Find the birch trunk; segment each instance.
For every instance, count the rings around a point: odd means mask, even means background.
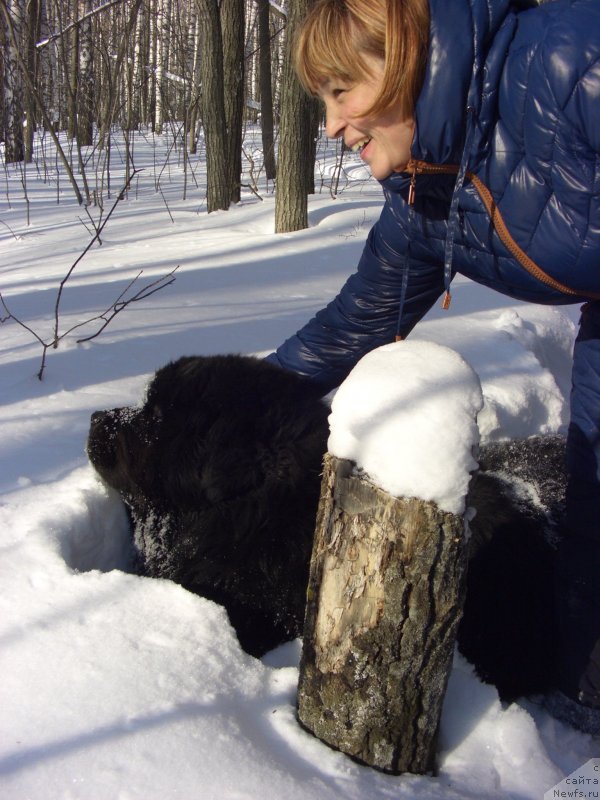
[[[22,43],[22,31],[24,15],[24,0],[9,0],[6,5],[5,20],[10,30],[9,34],[6,38],[6,43],[4,59],[4,83],[3,87],[5,158],[6,163],[14,163],[24,160],[23,115],[23,84],[17,48]]]

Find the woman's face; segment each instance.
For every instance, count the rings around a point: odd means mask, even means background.
[[[369,108],[378,94],[382,78],[383,68],[382,62],[372,57],[364,56],[373,75],[352,83],[337,79],[330,79],[320,86],[319,94],[325,105],[326,115],[326,135],[331,138],[343,137],[346,146],[359,154],[363,161],[368,164],[374,177],[382,181],[394,171],[403,171],[411,157],[410,150],[414,133],[414,119],[401,117],[398,111],[390,110],[375,116],[364,116],[363,112]]]

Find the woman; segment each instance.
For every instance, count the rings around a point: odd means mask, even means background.
[[[298,36],[295,65],[305,87],[325,102],[326,132],[359,153],[383,187],[385,203],[380,219],[370,232],[358,268],[332,302],[270,356],[270,360],[320,383],[325,393],[339,384],[362,355],[381,344],[406,336],[441,294],[449,305],[451,278],[457,272],[517,299],[549,304],[585,303],[574,355],[571,421],[567,441],[569,478],[564,542],[560,545],[557,593],[560,634],[560,693],[553,695],[554,712],[583,729],[600,734],[600,34],[600,4],[595,0],[556,0],[540,5],[492,0],[317,0]]]

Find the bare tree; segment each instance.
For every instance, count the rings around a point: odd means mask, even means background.
[[[220,209],[228,209],[230,202],[225,131],[225,118],[223,78],[223,50],[219,10],[217,0],[198,0],[198,7],[201,18],[201,28],[203,32],[201,63],[202,100],[201,106],[206,148],[207,176],[207,207],[209,212]]]
[[[104,103],[100,132],[100,142],[107,141],[111,126],[116,119],[118,110],[123,106],[122,99],[119,91],[120,79],[124,65],[127,61],[131,38],[136,26],[137,16],[143,0],[132,0],[126,13],[122,25],[115,33],[114,40],[115,48],[110,48],[109,57],[106,61],[110,65],[107,70],[107,77],[111,90]]]
[[[167,39],[167,9],[165,0],[155,0],[155,11],[153,17],[154,26],[153,35],[155,65],[154,100],[154,130],[158,133],[162,132],[165,84],[164,77],[165,56],[164,51]]]
[[[259,84],[260,90],[261,128],[264,164],[267,179],[274,180],[276,175],[274,136],[273,101],[272,84],[271,56],[270,5],[269,0],[257,0],[258,6],[258,34],[259,56]]]
[[[279,100],[283,85],[292,119],[283,118],[283,150],[288,129],[290,150],[300,148],[295,168],[285,158],[278,177],[283,198],[286,185],[304,194],[312,176],[311,135],[301,118],[298,104],[307,102],[297,86],[298,102],[286,87],[294,77],[282,76],[282,36],[277,35],[286,25],[286,0],[88,0],[0,0],[0,79],[3,85],[0,132],[6,143],[6,161],[22,159],[23,137],[27,159],[32,155],[34,129],[52,137],[79,202],[99,202],[111,188],[111,164],[115,150],[115,127],[123,131],[126,174],[134,168],[131,131],[148,124],[159,133],[167,128],[173,134],[172,145],[184,160],[186,175],[196,176],[189,156],[195,152],[199,126],[203,126],[208,178],[207,194],[209,211],[225,208],[240,198],[244,123],[255,122],[260,108],[265,172],[270,181],[275,177],[275,132],[279,117]],[[310,0],[296,0],[290,11],[298,17]],[[255,179],[263,162],[251,155]],[[90,163],[95,167],[96,183],[88,185]],[[286,216],[292,203],[290,195],[283,205]],[[306,171],[298,184],[295,170]],[[71,138],[65,147],[62,130]],[[94,152],[82,149],[95,143]],[[284,227],[295,228],[298,222],[288,223]],[[298,140],[307,137],[304,147]]]
[[[29,0],[26,4],[26,19],[25,37],[23,46],[28,72],[35,77],[35,81],[37,84],[39,60],[37,56],[35,45],[36,40],[39,35],[44,0]],[[26,90],[23,97],[25,115],[24,146],[25,150],[24,157],[26,162],[31,163],[33,156],[33,148],[37,117],[37,111],[31,91]]]
[[[140,8],[136,25],[132,70],[132,79],[135,89],[133,96],[134,107],[132,113],[134,126],[148,120],[149,90],[150,83],[148,66],[151,62],[149,57],[150,31],[148,3],[144,3]]]
[[[194,20],[192,28],[192,48],[191,71],[191,81],[192,89],[190,95],[190,102],[188,114],[188,122],[189,150],[190,154],[196,154],[197,150],[197,140],[198,116],[200,108],[200,66],[201,34],[200,28],[201,22],[200,16],[197,12],[194,16]]]
[[[294,72],[291,51],[294,31],[312,4],[314,0],[296,0],[289,7],[285,57],[282,78],[281,114],[279,130],[279,142],[275,212],[275,232],[293,231],[308,227],[307,195],[311,187],[311,177],[314,170],[314,130],[317,113],[317,101],[309,97],[301,86]]]
[[[77,136],[80,145],[87,146],[91,145],[93,140],[94,102],[93,44],[92,39],[92,20],[88,13],[92,11],[92,0],[79,0],[79,11],[82,21],[79,30],[77,99],[76,107],[77,119]]]
[[[3,103],[5,108],[4,123],[5,159],[7,163],[22,161],[24,157],[23,118],[23,84],[19,49],[22,43],[22,36],[25,11],[24,0],[1,0],[5,21],[7,26],[6,45],[4,61]]]
[[[63,56],[65,68],[65,84],[68,89],[68,139],[74,139],[77,135],[77,98],[79,78],[79,37],[80,25],[74,25],[67,36],[62,37],[60,41],[63,47]],[[79,0],[70,0],[70,20],[77,20]]]
[[[244,100],[244,27],[245,15],[244,0],[221,0],[220,14],[223,45],[224,85],[223,83],[225,120],[227,135],[227,148],[226,159],[228,167],[228,181],[230,189],[230,198],[232,202],[239,202],[240,195],[242,160],[241,162],[242,144]]]
[[[68,176],[79,203],[83,203],[83,198],[69,162],[65,154],[48,113],[34,84],[34,77],[29,73],[24,55],[19,48],[19,39],[6,0],[0,0],[0,10],[2,10],[6,26],[8,43],[13,47],[19,71],[41,114],[45,124],[51,135],[62,163]]]

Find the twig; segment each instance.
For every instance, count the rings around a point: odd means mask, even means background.
[[[93,334],[76,340],[78,344],[92,340],[98,336],[105,329],[115,316],[131,304],[147,298],[176,281],[174,276],[180,265],[177,265],[172,271],[143,287],[134,295],[126,299],[122,299],[130,288],[136,283],[143,273],[142,269],[114,302],[106,310],[106,311],[87,321],[74,326],[63,335],[70,333],[76,329],[99,320],[103,320],[104,324]]]
[[[72,275],[77,266],[92,247],[95,241],[100,239],[100,235],[128,188],[130,183],[134,176],[140,170],[134,170],[121,190],[104,220],[96,229],[93,237],[80,255],[71,266],[66,275],[60,282],[54,309],[54,339],[58,339],[59,319],[59,309],[65,285]]]
[[[54,329],[52,338],[47,342],[31,327],[14,315],[0,292],[0,303],[6,314],[0,316],[0,325],[12,320],[29,333],[42,346],[42,356],[37,378],[42,380],[46,364],[48,350],[57,348],[61,340],[79,328],[98,322],[102,323],[94,333],[76,340],[78,344],[92,340],[101,334],[114,318],[118,314],[133,303],[143,300],[171,284],[175,281],[175,272],[179,269],[179,265],[166,274],[139,288],[135,293],[128,297],[129,292],[143,274],[141,269],[105,311],[82,322],[76,324],[61,333],[59,331],[60,303],[65,286],[77,266],[96,240],[100,241],[100,235],[126,191],[132,179],[141,170],[134,170],[104,220],[97,225],[90,216],[95,233],[90,242],[72,265],[59,285],[54,311]]]
[[[42,357],[37,376],[41,382],[45,369],[48,349],[57,349],[61,340],[77,329],[101,320],[103,324],[94,333],[75,340],[79,344],[90,341],[98,337],[118,314],[133,303],[146,299],[171,284],[175,281],[175,273],[179,268],[179,264],[172,271],[140,288],[135,294],[128,298],[125,297],[127,293],[143,274],[143,270],[139,271],[135,278],[130,282],[117,298],[104,312],[73,326],[49,341],[42,339],[36,331],[13,314],[8,307],[0,292],[0,302],[7,315],[0,317],[0,324],[12,320],[35,338],[42,347]]]
[[[170,217],[172,223],[174,224],[174,219],[172,215],[168,204],[164,194],[161,185],[160,187],[160,184],[158,188],[168,213]]]
[[[335,169],[333,185],[330,189],[330,195],[332,199],[336,199],[338,193],[340,176],[341,174],[344,155],[346,148],[343,142],[342,143],[341,150],[340,154],[339,161],[336,161],[336,169]]]
[[[95,222],[89,210],[89,206],[85,205],[85,211],[91,224],[93,228],[96,233],[96,236],[99,246],[102,246],[102,241],[99,235],[100,231],[100,227],[103,213],[103,209],[101,206],[100,213],[100,218],[98,223]],[[81,217],[78,217],[86,229],[91,234],[89,227]]]
[[[14,315],[12,313],[8,307],[1,293],[0,294],[0,301],[7,315],[6,317],[0,317],[0,324],[4,323],[11,319],[31,334],[38,342],[44,346],[47,346],[43,339],[31,328]]]
[[[21,238],[20,236],[16,234],[8,224],[2,220],[0,220],[0,224],[4,225],[8,230],[14,238],[16,240],[20,240]]]
[[[123,0],[109,0],[103,4],[94,9],[93,9],[74,21],[58,32],[38,42],[35,46],[38,50],[44,47],[62,37],[72,29],[96,14],[105,10],[113,6],[123,2]]]

